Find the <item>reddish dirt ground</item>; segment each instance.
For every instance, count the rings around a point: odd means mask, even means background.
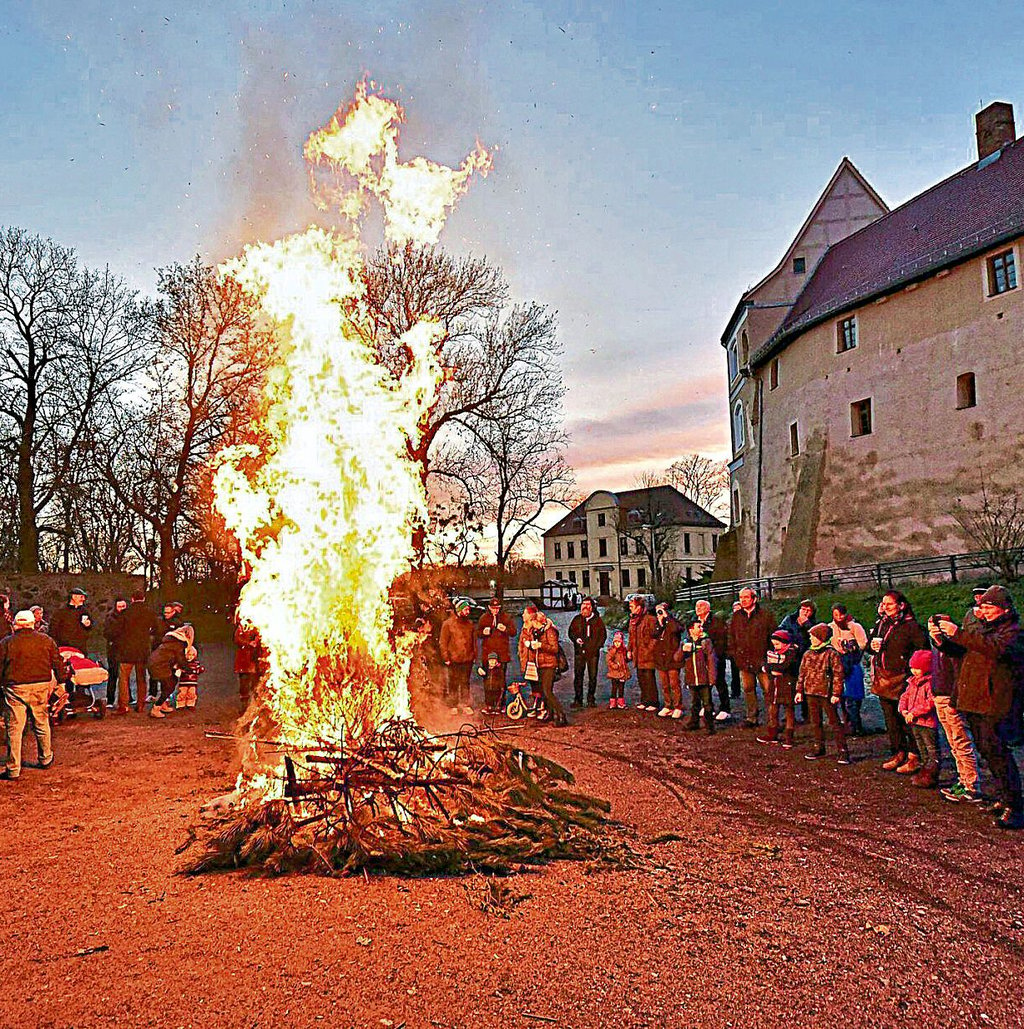
[[[501,881],[519,899],[503,916],[482,910],[487,883],[480,877],[424,880],[298,877],[266,881],[237,874],[184,878],[174,874],[182,859],[174,853],[203,802],[231,787],[231,745],[204,737],[206,728],[229,728],[234,710],[227,652],[212,652],[199,710],[160,722],[139,716],[71,724],[59,729],[56,766],[49,773],[27,768],[18,784],[0,783],[0,888],[4,909],[0,942],[0,1026],[460,1027],[821,1026],[1020,1026],[1024,947],[1024,838],[1001,834],[978,812],[917,791],[877,769],[881,738],[854,742],[855,765],[845,768],[758,746],[748,732],[732,727],[712,739],[634,712],[588,711],[566,730],[530,726],[518,738],[573,770],[581,787],[611,799],[614,815],[635,830],[635,847],[647,857],[639,870],[599,871],[568,862]],[[662,833],[680,838],[651,844]]]

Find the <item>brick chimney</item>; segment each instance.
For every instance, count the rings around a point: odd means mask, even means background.
[[[997,101],[989,105],[976,115],[976,132],[979,160],[983,160],[1006,145],[1013,142],[1016,137],[1013,110],[1011,103]]]

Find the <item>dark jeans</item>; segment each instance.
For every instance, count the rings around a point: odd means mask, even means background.
[[[937,728],[919,725],[909,725],[911,734],[916,743],[921,760],[925,765],[939,762],[938,741],[938,732]]]
[[[624,697],[624,692],[625,680],[609,680],[610,688],[610,696],[614,699],[619,699]]]
[[[999,800],[1008,805],[1016,815],[1024,812],[1020,773],[1008,741],[1013,730],[1010,717],[999,721],[989,716],[972,713],[964,713],[977,749],[988,765],[994,780]]]
[[[734,699],[739,698],[741,694],[741,686],[738,666],[733,658],[729,658],[728,661],[730,684],[730,696]]]
[[[555,668],[538,668],[540,679],[539,684],[544,704],[556,725],[567,725],[567,719],[564,709],[554,693],[553,688],[555,677]]]
[[[108,646],[107,653],[107,669],[108,673],[107,694],[107,700],[108,706],[113,706],[115,702],[117,689],[119,678],[119,671],[120,663],[116,648],[112,646]]]
[[[451,706],[460,705],[469,705],[470,701],[469,681],[472,667],[471,663],[453,663],[447,665],[447,684],[446,699]]]
[[[703,707],[705,727],[709,733],[714,733],[714,712],[711,697],[711,685],[691,685],[689,688],[690,692],[691,708],[687,726],[691,729],[698,729],[700,712]]]
[[[716,676],[716,687],[719,699],[719,710],[729,712],[731,711],[730,691],[727,685],[726,676],[726,661],[721,658],[717,661]]]
[[[158,703],[162,704],[168,702],[177,687],[177,681],[173,676],[164,680],[153,680],[151,684],[155,690],[158,690]]]
[[[588,697],[591,701],[595,698],[598,670],[599,655],[595,654],[591,656],[578,651],[574,653],[573,672],[574,698],[577,703],[581,703],[583,699],[583,687],[584,669],[587,675]]]
[[[497,709],[501,704],[507,683],[507,664],[499,664],[496,670],[488,669],[484,682],[484,702],[486,707],[492,710]]]
[[[820,754],[825,752],[824,726],[824,717],[827,716],[835,737],[837,748],[840,754],[847,754],[846,734],[845,729],[839,715],[839,705],[831,703],[830,698],[813,695],[806,697],[808,703],[809,717],[814,733],[816,748]]]
[[[640,691],[640,703],[646,706],[658,707],[658,690],[656,680],[656,674],[654,669],[637,669],[637,679]]]
[[[767,718],[766,722],[768,733],[768,738],[774,740],[778,735],[780,711],[784,714],[784,727],[788,735],[784,738],[792,743],[792,735],[795,730],[795,708],[793,703],[782,703],[776,702],[767,704]]]
[[[863,725],[861,717],[861,709],[863,701],[859,699],[844,698],[842,704],[848,721],[854,732],[859,733],[863,733]]]
[[[916,753],[916,745],[908,730],[907,724],[898,707],[898,700],[892,700],[878,696],[879,703],[882,710],[889,739],[890,749],[893,756],[899,753]]]

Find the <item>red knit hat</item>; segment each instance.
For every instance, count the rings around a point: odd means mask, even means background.
[[[932,652],[929,650],[919,650],[914,652],[910,659],[909,666],[912,670],[919,670],[926,674],[930,674],[932,670]]]

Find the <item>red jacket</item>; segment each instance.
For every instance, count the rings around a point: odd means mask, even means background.
[[[480,642],[481,662],[485,665],[488,654],[495,653],[502,664],[508,664],[511,659],[511,641],[517,634],[515,619],[502,609],[495,617],[488,608],[480,618],[477,624],[477,636]],[[498,630],[498,624],[504,627]]]
[[[625,681],[630,677],[630,658],[628,650],[625,644],[620,647],[613,645],[606,650],[607,675],[610,680]]]
[[[938,721],[935,709],[934,697],[931,687],[931,675],[926,675],[919,677],[911,676],[904,691],[899,700],[899,710],[901,714],[910,716],[909,724],[925,727],[938,728]]]
[[[635,667],[642,670],[652,670],[656,668],[655,656],[654,631],[658,623],[654,615],[647,613],[629,617],[628,644],[630,657]]]

